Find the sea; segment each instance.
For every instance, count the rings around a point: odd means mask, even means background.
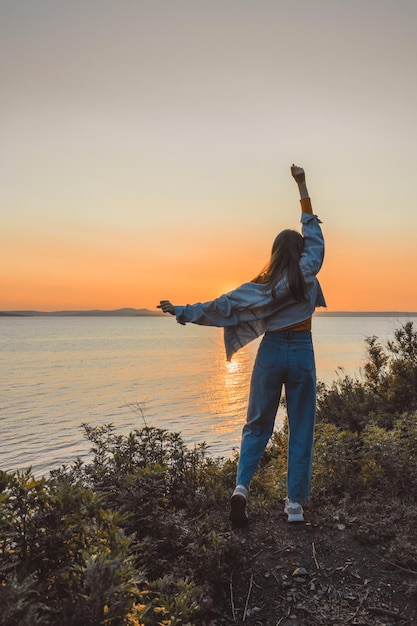
[[[253,342],[236,354],[230,362],[226,362],[222,329],[177,324],[172,317],[13,317],[0,317],[0,470],[8,471],[32,469],[35,476],[47,475],[51,469],[70,464],[78,458],[87,461],[91,455],[82,424],[93,426],[112,423],[120,435],[148,425],[179,433],[188,447],[203,442],[208,446],[208,456],[230,458],[238,448],[245,418],[250,376],[259,340]],[[365,337],[376,335],[383,342],[392,338],[395,330],[410,318],[396,315],[317,316],[312,320],[318,380],[329,385],[346,374],[360,378],[366,355]],[[277,414],[276,429],[282,425],[285,410],[281,407]]]

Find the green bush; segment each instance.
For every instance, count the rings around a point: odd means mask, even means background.
[[[91,490],[63,481],[59,482],[36,478],[28,471],[23,473],[2,474],[0,560],[1,568],[0,603],[3,609],[0,619],[0,624],[82,624],[87,625],[100,624],[105,616],[109,623],[115,623],[125,615],[134,597],[132,582],[135,576],[134,562],[131,558],[132,542],[124,536],[121,526],[122,519],[116,512],[102,508],[102,498]]]
[[[147,427],[124,436],[116,434],[113,426],[108,424],[94,428],[84,424],[85,435],[92,445],[93,460],[85,464],[80,461],[52,472],[49,479],[36,479],[29,470],[23,473],[0,474],[0,604],[3,609],[0,624],[41,624],[84,625],[137,623],[154,624],[164,621],[172,625],[192,619],[212,604],[212,596],[222,592],[235,556],[235,549],[228,537],[226,512],[236,469],[236,462],[207,459],[204,444],[189,451],[178,434]]]
[[[347,430],[338,429],[334,424],[318,423],[316,429],[316,436],[314,457],[312,489],[316,497],[333,500],[337,500],[344,497],[348,494],[357,494],[360,486],[361,444],[357,433]]]
[[[417,484],[415,480],[417,468],[417,335],[412,322],[408,322],[394,332],[394,339],[383,346],[375,336],[366,340],[368,357],[361,379],[345,376],[328,386],[320,384],[318,396],[318,421],[316,433],[315,458],[312,491],[313,501],[319,506],[330,503],[327,513],[352,525],[359,539],[365,542],[384,544],[385,553],[390,562],[405,568],[415,569],[417,561],[417,543],[415,537],[415,517],[417,510]]]
[[[318,403],[317,420],[335,424],[339,427],[360,433],[368,424],[373,423],[385,428],[392,428],[401,414],[411,414],[417,412],[417,333],[414,329],[413,322],[407,322],[394,332],[394,340],[387,342],[386,347],[379,343],[377,336],[366,338],[367,352],[367,361],[364,366],[362,379],[344,375],[329,385],[322,384],[318,385]]]

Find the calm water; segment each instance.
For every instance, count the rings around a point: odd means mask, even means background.
[[[84,439],[80,423],[87,422],[92,425],[112,422],[122,434],[145,424],[181,432],[187,444],[204,441],[208,444],[210,456],[230,456],[239,445],[241,429],[244,421],[251,368],[259,340],[238,353],[230,364],[225,361],[221,329],[178,325],[173,318],[74,318],[68,317],[34,318],[0,318],[0,468],[4,470],[32,467],[36,475],[46,474],[49,469],[88,455],[89,445]],[[358,373],[365,357],[364,337],[375,334],[383,341],[406,319],[383,317],[315,317],[313,325],[318,379],[327,382],[334,380],[340,367],[350,374]]]

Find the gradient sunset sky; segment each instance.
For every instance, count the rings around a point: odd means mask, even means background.
[[[413,0],[299,0],[295,2],[280,0],[70,0],[5,0],[0,4],[1,142],[0,310],[29,309],[49,310],[133,307],[154,309],[161,298],[180,304],[209,300],[254,277],[267,260],[275,234],[284,228],[299,228],[299,194],[289,172],[292,161],[305,168],[314,210],[322,218],[327,252],[320,278],[330,310],[388,310],[417,311],[417,195],[417,2]]]

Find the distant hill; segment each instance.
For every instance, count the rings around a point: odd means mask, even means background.
[[[60,316],[65,317],[132,317],[155,316],[163,316],[164,314],[159,311],[152,311],[144,308],[140,309],[130,308],[121,308],[114,310],[72,310],[47,312],[30,310],[14,311],[0,311],[0,316],[20,316],[29,317],[33,316],[52,317]]]

